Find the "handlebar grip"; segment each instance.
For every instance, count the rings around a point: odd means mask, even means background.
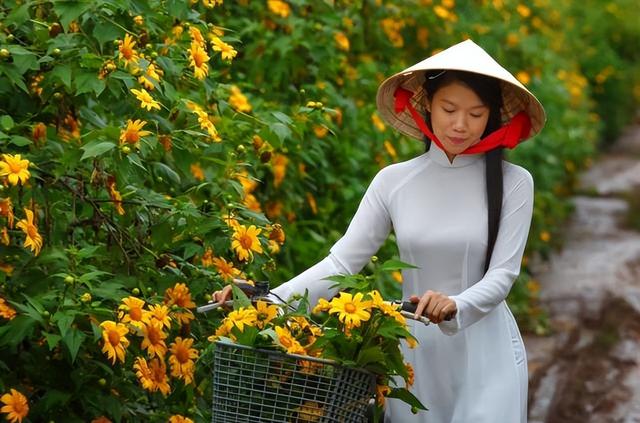
[[[401,310],[406,311],[410,313],[414,313],[416,312],[418,303],[414,303],[407,301],[403,301],[401,305]],[[450,314],[446,316],[444,320],[446,321],[450,321],[451,320],[455,317],[455,313],[450,313]],[[423,316],[428,317],[426,313],[426,312],[423,311]]]

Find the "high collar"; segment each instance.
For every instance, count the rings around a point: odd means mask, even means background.
[[[474,154],[462,154],[455,156],[452,164],[449,160],[445,152],[439,148],[436,144],[432,142],[429,151],[425,153],[425,155],[439,165],[444,167],[453,168],[464,167],[474,163],[483,157],[484,157],[484,153]]]

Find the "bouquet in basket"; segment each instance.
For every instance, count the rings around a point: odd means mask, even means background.
[[[366,412],[375,420],[380,422],[386,397],[402,399],[415,411],[426,408],[407,390],[414,382],[414,371],[409,363],[404,363],[399,343],[405,342],[412,348],[417,342],[407,328],[405,318],[400,312],[398,305],[385,301],[379,291],[373,288],[376,277],[357,274],[331,277],[340,293],[331,299],[322,299],[310,307],[306,294],[285,304],[274,304],[262,299],[253,301],[234,285],[234,307],[219,321],[212,338],[217,355],[214,361],[214,421],[229,421],[240,414],[253,417],[258,421],[290,421],[305,422],[362,421]],[[397,261],[390,261],[380,267],[381,271],[396,270],[413,266]]]

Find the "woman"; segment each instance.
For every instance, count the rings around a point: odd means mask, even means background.
[[[434,324],[427,326],[409,321],[410,328],[420,343],[416,349],[402,349],[406,359],[417,371],[412,391],[430,410],[413,415],[405,403],[391,399],[387,401],[386,419],[395,423],[413,422],[446,423],[501,423],[526,422],[527,390],[527,365],[523,343],[514,319],[504,300],[518,274],[531,220],[533,204],[533,180],[525,169],[502,161],[503,147],[511,148],[540,131],[545,121],[544,109],[532,94],[476,44],[467,39],[385,80],[378,89],[377,104],[381,116],[391,125],[405,134],[426,142],[427,151],[416,158],[384,168],[375,176],[345,234],[332,248],[326,258],[290,281],[273,290],[282,299],[309,289],[311,304],[321,297],[330,297],[328,275],[358,273],[394,229],[401,259],[419,268],[404,271],[403,296],[418,304],[416,314],[425,313]],[[218,301],[228,296],[228,289],[215,294]]]

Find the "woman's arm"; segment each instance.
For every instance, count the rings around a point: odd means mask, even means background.
[[[383,169],[374,177],[363,198],[343,237],[336,242],[330,250],[330,254],[321,261],[289,281],[271,291],[284,300],[295,294],[303,294],[307,289],[309,293],[309,301],[312,307],[316,304],[319,298],[330,298],[336,293],[328,288],[336,283],[326,280],[327,277],[342,274],[354,274],[360,271],[388,236],[391,226],[391,221],[386,202],[385,170]]]
[[[438,325],[445,334],[451,335],[475,323],[495,308],[500,302],[504,301],[520,271],[522,257],[528,236],[533,210],[533,180],[530,174],[524,171],[513,188],[505,194],[499,230],[488,270],[482,279],[459,294],[448,297],[455,301],[458,310],[455,319],[443,322]]]

